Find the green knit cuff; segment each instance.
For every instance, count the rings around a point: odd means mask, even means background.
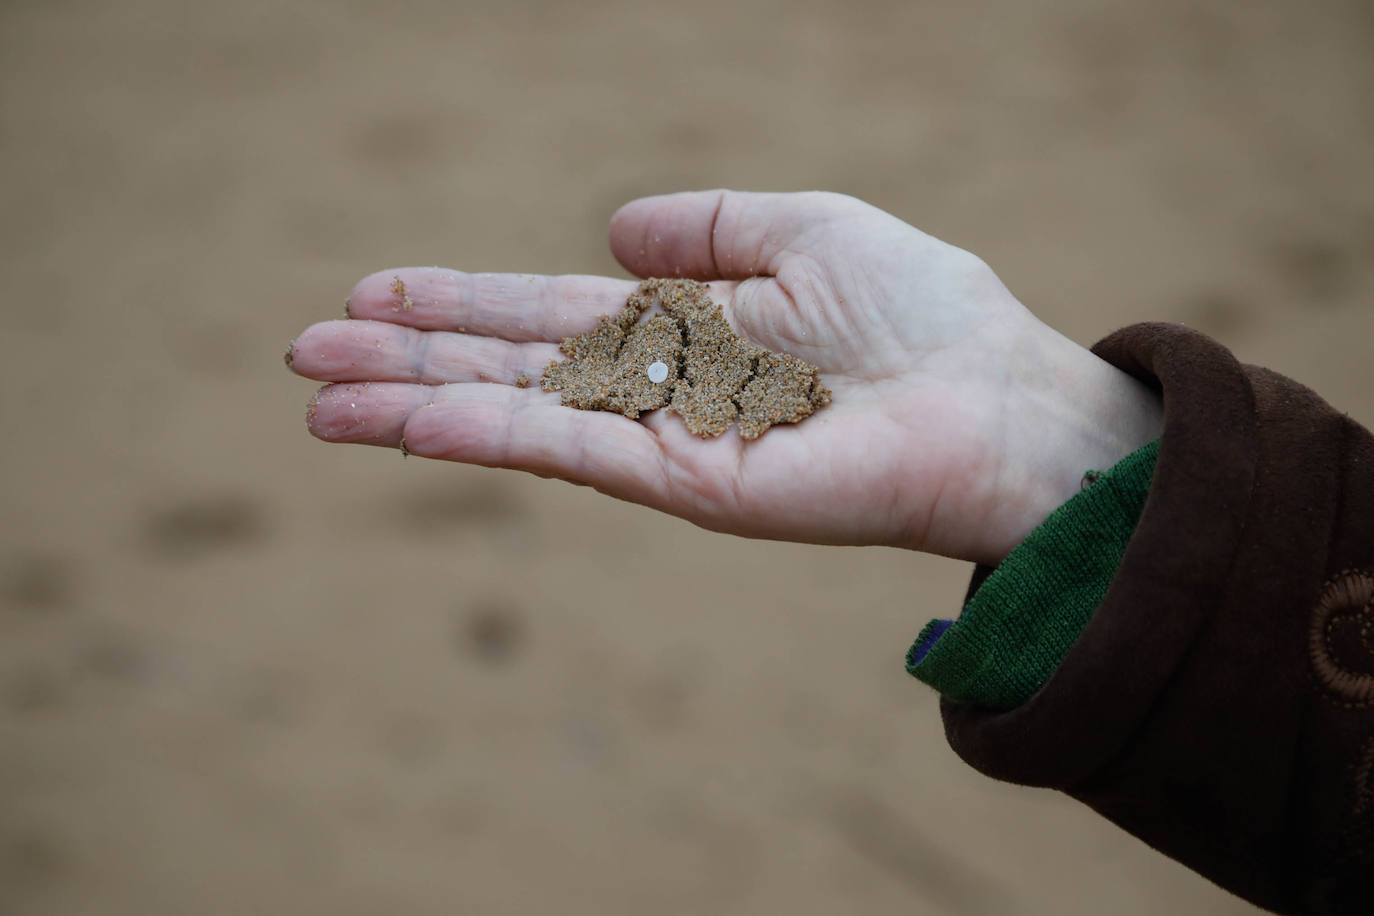
[[[1052,676],[1104,597],[1144,508],[1158,454],[1157,440],[1134,452],[1105,473],[1087,476],[1091,483],[1048,517],[990,574],[955,621],[934,620],[924,628],[907,655],[907,671],[951,700],[997,709],[1012,709],[1031,697]]]

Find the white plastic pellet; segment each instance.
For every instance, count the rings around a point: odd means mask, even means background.
[[[649,379],[652,383],[656,384],[664,382],[668,376],[668,367],[663,361],[656,361],[648,366],[646,371]]]

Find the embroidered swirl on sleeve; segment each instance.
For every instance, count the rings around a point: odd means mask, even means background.
[[[1361,672],[1348,667],[1363,651],[1374,661],[1374,578],[1366,572],[1347,570],[1328,580],[1313,610],[1307,648],[1312,669],[1332,700],[1349,709],[1368,709],[1374,702],[1374,665]],[[1343,859],[1355,862],[1374,862],[1374,733],[1362,742],[1352,768],[1353,796],[1350,821],[1343,833]],[[1345,637],[1340,641],[1347,654],[1353,652],[1356,658],[1341,657],[1336,648],[1337,627]]]
[[[1359,817],[1374,813],[1374,736],[1371,736],[1365,743],[1355,771],[1356,793],[1354,816]]]
[[[1351,704],[1363,706],[1374,702],[1374,674],[1352,670],[1341,663],[1333,649],[1333,631],[1336,626],[1359,627],[1359,645],[1369,651],[1371,629],[1374,629],[1374,577],[1358,571],[1345,571],[1327,582],[1314,609],[1309,631],[1308,655],[1315,674],[1329,692]]]

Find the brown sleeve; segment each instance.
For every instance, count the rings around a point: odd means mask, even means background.
[[[1220,344],[1180,326],[1144,323],[1117,332],[1093,348],[1100,357],[1162,391],[1166,421],[1152,486],[1141,520],[1104,600],[1053,678],[1023,706],[1003,712],[945,702],[941,708],[950,745],[972,766],[997,779],[1062,789],[1154,847],[1257,905],[1284,913],[1374,914],[1374,436],[1302,386],[1270,371],[1242,365]]]

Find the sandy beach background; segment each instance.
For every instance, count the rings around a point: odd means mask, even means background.
[[[825,549],[732,539],[556,482],[314,442],[301,423],[311,386],[282,369],[281,351],[307,322],[338,316],[355,278],[392,265],[621,274],[605,249],[605,221],[624,200],[683,188],[830,189],[855,194],[985,258],[1031,309],[1084,345],[1137,319],[1179,320],[1219,337],[1242,357],[1298,377],[1366,424],[1374,423],[1374,54],[1374,12],[1365,0],[1286,2],[656,3],[7,0],[0,8],[0,262],[3,266],[0,469],[0,912],[7,914],[831,914],[1241,914],[1253,911],[1068,800],[984,780],[944,746],[934,696],[903,673],[902,654],[924,620],[957,608],[968,566],[893,550]]]

